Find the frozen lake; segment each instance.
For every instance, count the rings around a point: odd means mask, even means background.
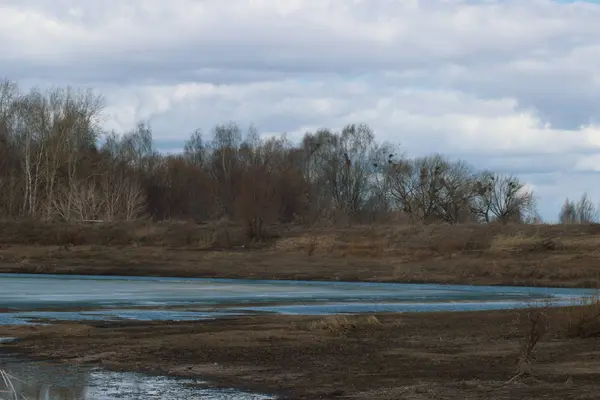
[[[558,305],[567,304],[582,296],[592,294],[591,290],[575,289],[418,284],[247,280],[174,278],[0,274],[0,308],[5,310],[0,316],[0,324],[28,323],[37,319],[92,320],[195,320],[254,313],[273,313],[318,315],[341,313],[460,311],[519,308],[544,300]]]

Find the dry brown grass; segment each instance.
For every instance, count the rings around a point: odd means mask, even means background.
[[[46,223],[30,221],[0,221],[0,272],[17,272],[179,276],[234,278],[387,281],[422,283],[440,283],[580,287],[596,287],[596,278],[600,272],[600,225],[502,225],[496,224],[434,225],[367,225],[347,227],[282,225],[269,226],[269,231],[277,235],[267,241],[259,242],[247,241],[244,226],[226,220],[201,224],[186,222],[152,222],[85,224]]]
[[[174,221],[157,223],[146,221],[111,223],[74,223],[48,222],[24,220],[25,221],[0,221],[0,244],[10,245],[63,246],[82,246],[86,245],[107,246],[124,246],[128,245],[143,246],[159,246],[205,248],[228,248],[241,245],[246,243],[243,226],[231,223],[215,222],[201,225],[189,222],[182,222]]]
[[[562,323],[566,333],[567,337],[576,338],[583,338],[600,337],[600,298],[597,293],[596,295],[582,298],[579,303],[572,306],[566,307],[562,315]]]
[[[328,234],[326,233],[322,234],[307,232],[308,233],[303,233],[289,237],[282,238],[276,241],[275,248],[280,251],[287,252],[299,252],[303,253],[305,252],[310,255],[320,253],[331,253],[337,244],[337,238],[335,234]]]
[[[536,244],[541,242],[541,238],[536,235],[527,236],[522,233],[512,235],[501,235],[494,237],[491,243],[489,251],[497,253],[500,252],[504,252],[517,250],[535,246]]]
[[[558,235],[547,237],[541,236],[536,233],[528,235],[520,231],[519,233],[511,235],[499,235],[493,238],[490,248],[491,253],[522,252],[567,251],[578,252],[598,252],[600,249],[600,235],[593,234],[589,236],[585,235],[578,235],[562,237]]]
[[[358,316],[353,316],[335,315],[333,316],[328,316],[318,320],[310,321],[307,325],[307,329],[312,331],[321,330],[326,330],[330,332],[338,334],[361,329],[371,329],[382,325],[378,318],[373,315],[365,316],[362,315]]]
[[[436,256],[444,257],[477,252],[486,252],[494,254],[537,250],[542,251],[600,251],[600,225],[523,225],[475,224],[453,225],[444,224],[432,225],[405,225],[395,226],[389,225],[368,225],[348,227],[331,227],[306,229],[286,226],[270,227],[275,233],[274,248],[280,251],[316,254],[321,253],[352,257],[366,257],[403,256],[414,259]],[[39,245],[84,245],[117,246],[136,244],[140,246],[181,246],[205,248],[227,248],[245,244],[244,226],[224,220],[201,224],[173,221],[156,223],[148,221],[125,223],[107,223],[83,224],[55,223],[25,220],[21,221],[0,221],[0,244]]]
[[[529,253],[541,253],[554,254],[583,252],[600,254],[600,225],[530,225],[514,224],[510,225],[490,224],[486,225],[478,224],[450,225],[446,224],[430,225],[415,224],[398,226],[386,225],[369,225],[340,228],[313,228],[310,232],[297,230],[276,242],[277,250],[310,254],[326,254],[343,257],[372,258],[394,257],[405,262],[418,261],[435,258],[445,258],[450,259],[462,256],[511,256]]]
[[[288,252],[307,252],[316,254],[325,253],[345,257],[371,257],[404,256],[410,259],[420,259],[424,257],[455,254],[489,249],[494,233],[503,227],[495,226],[474,225],[403,225],[399,226],[381,225],[368,225],[343,228],[326,228],[314,229],[309,232],[295,231],[294,234],[277,241],[277,249]]]

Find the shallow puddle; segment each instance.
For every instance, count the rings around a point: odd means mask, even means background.
[[[0,360],[0,369],[10,375],[13,388],[9,388],[0,378],[0,399],[14,399],[6,394],[14,390],[18,399],[39,400],[140,400],[144,399],[169,400],[260,400],[275,399],[275,397],[232,390],[216,389],[207,388],[205,382],[195,380],[160,377],[155,377],[134,373],[111,372],[79,366],[71,366],[59,364],[37,363],[15,359],[7,358]]]

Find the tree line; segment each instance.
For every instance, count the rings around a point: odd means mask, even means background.
[[[534,194],[515,176],[487,171],[478,171],[463,161],[453,161],[439,154],[413,158],[402,156],[399,145],[377,141],[372,130],[365,124],[349,124],[339,131],[324,129],[306,133],[299,143],[294,143],[285,136],[262,138],[253,126],[245,130],[234,122],[217,125],[207,134],[198,129],[190,135],[181,154],[167,155],[158,152],[153,141],[151,128],[143,122],[127,133],[106,132],[102,131],[103,99],[91,91],[70,88],[34,89],[23,92],[13,81],[0,82],[0,217],[73,221],[92,220],[115,221],[149,218],[158,220],[173,219],[191,219],[199,222],[224,217],[245,222],[251,236],[260,236],[270,223],[373,222],[400,218],[409,221],[460,223],[501,221],[532,222],[537,218]]]

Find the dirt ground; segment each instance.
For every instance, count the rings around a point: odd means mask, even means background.
[[[533,359],[527,363],[517,363],[523,339],[530,326],[525,310],[458,313],[436,313],[341,317],[256,316],[212,321],[176,323],[94,323],[90,325],[61,324],[47,327],[0,327],[0,336],[21,336],[19,343],[1,345],[5,350],[22,352],[34,358],[60,360],[71,363],[96,363],[110,369],[141,371],[160,374],[201,377],[222,386],[275,394],[291,399],[554,399],[597,399],[600,388],[600,342],[599,338],[575,339],[565,337],[559,311],[551,309],[547,311],[547,332],[533,352]],[[519,371],[527,373],[511,381]]]
[[[88,225],[0,222],[0,272],[90,274],[156,276],[324,280],[448,283],[574,287],[597,287],[600,280],[600,225],[427,225],[377,225],[348,227],[310,228],[295,226],[278,226],[273,228],[274,238],[266,243],[247,242],[240,226],[223,227],[208,225],[165,223]]]

